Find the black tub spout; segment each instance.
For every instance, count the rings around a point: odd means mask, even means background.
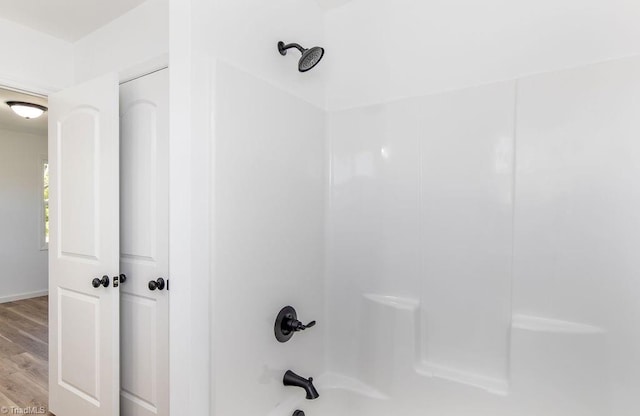
[[[311,400],[316,399],[320,396],[313,384],[313,378],[306,379],[296,374],[289,369],[285,374],[283,380],[283,384],[286,386],[291,386],[300,387],[304,389],[306,393],[306,399]]]

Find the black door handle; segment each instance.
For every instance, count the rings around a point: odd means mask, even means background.
[[[155,281],[151,280],[148,284],[149,289],[153,291],[157,289],[162,291],[165,287],[165,281],[164,279],[160,277]]]
[[[109,283],[109,277],[105,275],[101,278],[103,279],[95,278],[92,281],[92,286],[95,288],[97,288],[102,285],[104,287],[108,287]]]

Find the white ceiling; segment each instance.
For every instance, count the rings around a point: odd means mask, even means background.
[[[145,2],[145,0],[0,0],[0,17],[45,33],[63,40],[74,42],[101,27],[139,5]]]
[[[47,106],[47,99],[29,95],[4,89],[0,89],[0,129],[4,129],[23,132],[26,133],[47,135],[48,112],[45,112],[40,118],[27,120],[17,115],[6,105],[6,101],[20,101],[33,103]]]

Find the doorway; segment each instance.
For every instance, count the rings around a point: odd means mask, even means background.
[[[166,68],[119,85],[117,74],[112,73],[50,95],[50,125],[57,128],[50,130],[51,202],[50,305],[50,346],[49,405],[52,412],[60,415],[129,416],[168,416],[168,299],[168,210],[169,194],[167,186],[168,134],[168,72]]]
[[[48,191],[47,111],[38,112],[38,106],[47,107],[46,98],[6,89],[0,89],[0,266],[3,271],[0,281],[0,411],[11,414],[21,411],[29,411],[33,414],[47,414],[48,396],[48,248],[49,236]],[[14,103],[33,104],[37,107],[21,106]],[[30,109],[36,113],[29,114]]]
[[[47,114],[55,133],[47,141],[47,119],[43,123],[41,137],[43,153],[38,155],[38,205],[43,233],[41,238],[45,270],[42,291],[25,296],[7,297],[0,307],[0,405],[11,414],[73,414],[83,405],[86,414],[136,416],[168,415],[169,365],[168,186],[168,72],[167,68],[118,84],[116,74],[83,84],[50,96],[51,111]],[[111,114],[101,125],[110,125],[108,135],[92,136],[90,122],[93,109],[81,103],[70,104],[68,98],[93,100],[100,90],[109,91],[100,114]],[[97,221],[91,209],[106,213],[104,203],[93,205],[84,200],[100,200],[115,204],[107,221]],[[86,179],[96,171],[85,171],[101,164],[107,168],[104,182]],[[94,247],[91,230],[105,230],[110,237]],[[108,148],[109,163],[93,163],[93,157]],[[92,186],[106,184],[113,195],[109,200]],[[61,263],[71,261],[92,269],[79,272]],[[5,236],[7,247],[16,235],[35,234],[13,230]],[[105,243],[109,243],[108,270],[102,266]],[[49,225],[49,177],[51,181],[51,229]],[[47,263],[49,229],[51,233],[51,254]],[[106,79],[110,80],[106,90],[99,87]],[[95,251],[94,257],[84,253],[88,248]],[[100,389],[109,385],[109,395]],[[18,160],[5,153],[1,157]]]

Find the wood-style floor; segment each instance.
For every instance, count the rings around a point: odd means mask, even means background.
[[[46,410],[48,405],[48,296],[0,304],[0,407],[23,409],[28,408],[42,408]]]

